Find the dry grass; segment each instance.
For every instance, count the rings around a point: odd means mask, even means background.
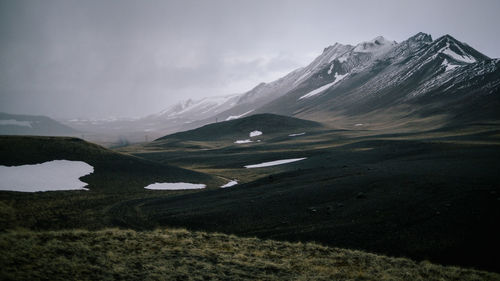
[[[80,230],[49,232],[13,231],[0,234],[0,280],[7,280],[500,280],[500,274],[436,265],[427,262],[417,263],[408,259],[392,258],[356,251],[326,247],[311,243],[291,243],[251,238],[240,238],[232,235],[212,234],[175,229],[138,232],[130,230],[108,229],[99,231],[88,231]]]

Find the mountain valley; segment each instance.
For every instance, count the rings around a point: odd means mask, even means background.
[[[262,83],[245,93],[183,102],[142,118],[99,120],[69,120],[39,129],[33,116],[1,115],[0,166],[5,167],[32,165],[57,160],[82,161],[93,167],[93,172],[80,178],[89,190],[37,192],[17,192],[12,189],[0,190],[0,249],[12,257],[17,250],[29,256],[28,242],[37,246],[33,249],[52,255],[54,251],[69,259],[78,257],[76,268],[101,268],[94,273],[101,277],[114,270],[120,278],[142,279],[141,272],[163,272],[167,270],[153,262],[166,256],[147,251],[161,244],[180,243],[184,249],[160,247],[177,267],[183,262],[202,272],[205,266],[212,276],[252,279],[248,272],[258,272],[263,280],[296,277],[296,259],[286,266],[276,261],[285,259],[280,251],[293,252],[302,247],[311,247],[326,255],[316,258],[338,261],[338,265],[312,266],[324,270],[323,279],[356,280],[472,280],[500,280],[500,267],[496,257],[500,249],[498,222],[500,218],[500,60],[490,58],[448,34],[434,40],[429,34],[419,33],[399,43],[380,36],[355,45],[333,44],[309,64],[269,83]],[[27,275],[16,267],[30,268],[29,257],[14,262],[2,261],[10,278]],[[96,245],[108,251],[106,256],[111,260],[122,254],[131,261],[111,270],[104,254],[88,254]],[[148,263],[141,266],[131,253],[122,253],[116,242],[147,256]],[[149,185],[174,184],[197,185],[197,189],[155,190]],[[377,269],[372,275],[363,274],[369,269],[352,269],[351,265],[360,261],[392,270]],[[252,258],[239,256],[230,247],[252,248]],[[59,242],[81,249],[78,255],[68,252]],[[345,272],[329,270],[344,262],[349,264]],[[144,243],[145,236],[152,244],[150,249],[132,246]],[[338,258],[337,247],[351,249]],[[382,257],[359,252],[363,251],[397,258]],[[314,272],[298,280],[312,280]],[[475,270],[455,269],[447,266],[458,266]],[[414,275],[405,277],[402,268]],[[441,269],[429,263],[447,265]],[[39,269],[45,277],[52,274]]]

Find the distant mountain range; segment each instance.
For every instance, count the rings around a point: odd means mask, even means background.
[[[50,118],[44,116],[22,115],[9,114],[0,112],[0,135],[27,135],[50,136],[73,136],[79,134],[80,132],[68,126],[62,124]]]
[[[134,141],[150,140],[171,133],[197,128],[210,123],[236,119],[254,114],[271,113],[324,122],[339,128],[349,128],[355,126],[366,128],[408,127],[413,129],[418,125],[428,128],[437,128],[448,125],[483,122],[497,122],[500,118],[500,60],[490,58],[449,35],[433,40],[430,34],[419,33],[399,43],[380,36],[353,46],[337,43],[324,49],[323,53],[307,66],[293,71],[281,78],[269,83],[262,83],[245,93],[219,97],[209,97],[198,100],[189,100],[169,107],[159,113],[136,119],[84,120],[70,120],[63,123],[80,131],[100,134],[123,135]]]

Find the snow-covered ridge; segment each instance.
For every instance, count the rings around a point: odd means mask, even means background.
[[[345,45],[337,43],[335,45],[325,48],[322,54],[316,58],[313,62],[303,69],[300,76],[295,80],[293,84],[297,85],[311,76],[315,73],[324,68],[326,65],[331,64],[330,67],[332,67],[332,62],[337,59],[338,60],[342,58],[345,61],[354,47],[350,45]]]

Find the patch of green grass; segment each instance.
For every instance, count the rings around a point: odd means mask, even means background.
[[[48,232],[15,231],[0,234],[0,279],[5,280],[254,280],[500,280],[500,275],[488,272],[435,265],[428,262],[417,263],[408,259],[388,257],[343,249],[326,247],[312,243],[292,243],[252,238],[241,238],[231,235],[187,231],[182,229],[167,229],[143,232],[128,230],[107,229],[93,232],[80,230]]]

